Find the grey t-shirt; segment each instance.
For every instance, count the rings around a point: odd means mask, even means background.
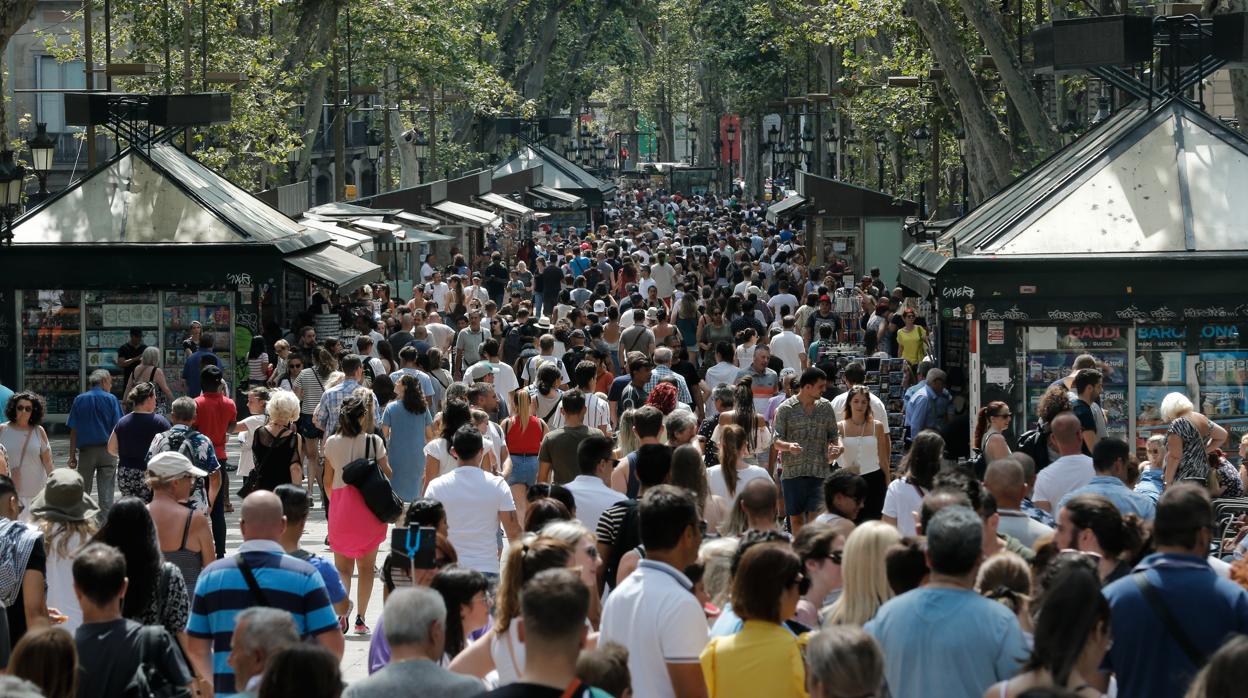
[[[477,679],[451,672],[426,659],[414,659],[386,665],[375,673],[348,686],[343,694],[343,698],[403,698],[414,695],[438,696],[442,698],[468,698],[485,693],[485,686]]]
[[[644,353],[648,358],[652,354],[655,344],[654,334],[643,324],[630,327],[622,332],[619,343],[621,348],[626,352],[638,351]]]
[[[82,624],[76,631],[75,636],[80,674],[78,698],[121,698],[139,666],[140,653],[145,653],[144,661],[176,686],[190,685],[192,677],[173,639],[163,627],[142,625],[127,618],[112,621]]]
[[[479,361],[483,358],[480,354],[480,347],[483,342],[491,337],[488,329],[484,327],[480,330],[474,332],[470,326],[459,332],[455,342],[455,350],[464,352],[463,365],[466,368]]]

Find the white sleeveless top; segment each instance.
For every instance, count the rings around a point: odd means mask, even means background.
[[[500,637],[496,632],[491,636],[490,645],[490,651],[497,675],[497,681],[496,686],[500,687],[518,682],[525,666],[525,647],[518,637],[518,618],[510,623],[505,637]]]
[[[868,436],[849,436],[841,433],[841,439],[844,450],[837,462],[844,468],[856,468],[859,475],[863,475],[880,470],[880,465],[877,440],[873,426]]]

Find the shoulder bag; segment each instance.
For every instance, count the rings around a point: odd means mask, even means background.
[[[376,460],[370,456],[374,435],[366,435],[365,457],[355,459],[343,466],[342,471],[343,482],[359,491],[370,511],[383,523],[392,523],[402,514],[403,502],[394,492],[391,484],[382,471]]]
[[[138,664],[132,677],[126,687],[123,695],[129,698],[191,698],[192,692],[184,685],[179,685],[162,671],[155,663],[163,652],[163,642],[166,638],[176,646],[177,642],[170,639],[162,625],[141,627],[135,649],[138,656]],[[192,671],[188,664],[188,673]]]

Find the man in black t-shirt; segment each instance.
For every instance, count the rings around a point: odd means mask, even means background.
[[[136,366],[140,363],[142,354],[147,347],[142,341],[142,331],[137,328],[131,328],[129,332],[129,341],[121,345],[117,351],[117,366],[123,370],[123,376],[122,387],[128,385],[131,376]]]
[[[79,685],[77,698],[121,698],[142,662],[153,673],[160,676],[171,686],[190,688],[194,693],[193,677],[173,639],[162,625],[145,626],[121,615],[121,600],[128,586],[125,557],[114,547],[94,542],[77,554],[72,567],[74,589],[82,607],[83,623],[74,634],[78,657]]]
[[[495,302],[496,306],[502,306],[504,292],[510,277],[510,271],[503,263],[499,252],[495,251],[491,255],[491,262],[486,268],[484,274],[484,285],[491,299]]]
[[[553,318],[554,309],[561,291],[564,274],[560,266],[558,257],[552,254],[548,263],[541,275],[544,314],[548,315]]]

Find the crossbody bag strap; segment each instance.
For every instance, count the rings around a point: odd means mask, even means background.
[[[1203,665],[1206,659],[1205,654],[1199,650],[1188,635],[1179,624],[1169,608],[1165,604],[1158,591],[1148,579],[1144,571],[1132,574],[1135,583],[1146,600],[1162,621],[1168,632],[1186,656],[1195,666],[1199,667]]]
[[[562,394],[556,401],[552,407],[550,411],[546,416],[543,421],[549,422],[559,408],[562,400]]]
[[[266,596],[258,584],[252,571],[241,552],[237,556],[237,566],[243,576],[248,587],[255,601],[262,606],[270,606]]]

